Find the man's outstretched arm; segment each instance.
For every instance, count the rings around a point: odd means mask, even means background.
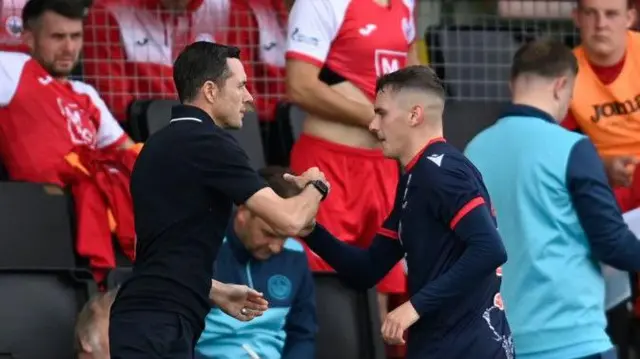
[[[195,162],[203,178],[204,183],[213,189],[231,198],[236,205],[243,205],[267,222],[278,234],[285,236],[296,236],[313,222],[318,209],[319,204],[323,197],[321,192],[312,185],[306,185],[311,181],[319,180],[324,181],[324,175],[316,168],[310,169],[299,177],[295,177],[302,190],[299,195],[285,199],[277,195],[264,181],[250,165],[248,156],[232,136],[221,133],[201,137],[193,143],[196,147],[198,156]]]
[[[320,225],[317,226],[305,240],[310,248],[336,270],[336,272],[352,286],[359,289],[366,289],[375,286],[393,267],[396,263],[404,257],[404,250],[395,232],[384,228],[380,230],[369,247],[365,249],[350,245],[341,241]]]

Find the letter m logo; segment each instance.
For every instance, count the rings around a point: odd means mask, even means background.
[[[375,50],[375,62],[376,76],[379,77],[386,74],[399,70],[401,68],[405,67],[407,58],[407,53],[403,52],[387,50]]]

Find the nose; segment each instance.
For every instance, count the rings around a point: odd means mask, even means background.
[[[600,29],[605,27],[606,25],[606,14],[605,14],[602,12],[597,12],[595,18],[596,16],[596,28]]]
[[[376,115],[372,121],[370,123],[368,128],[370,132],[377,133],[379,130],[379,116]]]
[[[254,99],[250,92],[245,87],[245,103],[253,103],[254,101]]]
[[[269,248],[272,254],[279,254],[282,250],[284,242],[285,241],[278,241],[283,243],[272,242],[269,246]]]

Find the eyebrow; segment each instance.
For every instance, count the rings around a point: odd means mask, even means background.
[[[387,112],[385,109],[379,107],[375,107],[374,109],[374,113],[379,114],[383,114]]]

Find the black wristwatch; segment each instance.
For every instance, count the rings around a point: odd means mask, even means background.
[[[320,180],[312,180],[314,181],[309,181],[306,186],[312,185],[315,189],[319,191],[322,196],[321,202],[322,201],[327,197],[329,190],[329,189],[326,183]]]

